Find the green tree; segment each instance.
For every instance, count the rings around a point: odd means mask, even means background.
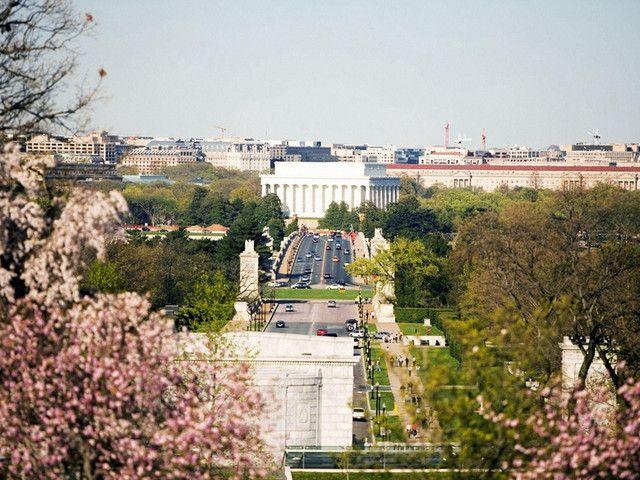
[[[442,228],[437,219],[434,211],[421,207],[420,203],[416,197],[406,197],[399,202],[390,205],[388,209],[383,228],[386,236],[392,240],[400,236],[405,238],[414,239],[419,239],[424,237],[433,232],[446,231],[448,228]]]
[[[132,219],[135,223],[156,225],[159,224],[171,224],[175,223],[179,215],[178,205],[171,189],[161,184],[153,185],[127,185],[122,192],[128,204]]]
[[[84,275],[84,280],[82,284],[83,289],[91,291],[95,291],[103,293],[117,293],[123,291],[125,283],[117,264],[113,262],[101,262],[95,259],[88,267]]]
[[[176,326],[179,330],[184,327],[191,331],[208,332],[219,332],[234,316],[234,304],[237,294],[237,290],[233,284],[229,282],[221,272],[217,272],[213,275],[205,275],[195,282],[189,293],[185,297],[184,303],[176,316]]]
[[[284,235],[287,236],[294,232],[299,230],[299,226],[298,219],[296,216],[286,227],[285,230]]]
[[[319,227],[322,228],[336,230],[357,230],[359,227],[359,221],[357,213],[354,211],[350,211],[348,206],[345,202],[335,203],[337,202],[332,202],[327,209],[324,217],[319,220]]]

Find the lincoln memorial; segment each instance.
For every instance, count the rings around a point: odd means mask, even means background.
[[[396,176],[387,176],[386,165],[373,163],[319,162],[275,162],[275,174],[261,175],[262,197],[274,192],[280,199],[284,212],[290,216],[296,215],[303,218],[322,218],[331,202],[344,202],[352,209],[370,201],[380,208],[385,208],[388,204],[398,201],[401,180]]]

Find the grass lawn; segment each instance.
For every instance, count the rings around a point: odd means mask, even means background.
[[[411,346],[409,348],[411,354],[420,365],[420,370],[419,375],[424,384],[431,370],[437,367],[444,366],[451,372],[455,372],[458,367],[458,362],[450,354],[448,347],[442,348],[422,348]]]
[[[389,381],[386,363],[383,354],[381,347],[377,345],[371,345],[371,354],[372,364],[374,368],[374,384],[377,383],[381,385],[389,385]],[[375,368],[376,361],[379,361],[380,371]]]
[[[299,299],[320,300],[326,299],[341,300],[355,300],[360,292],[356,289],[352,290],[344,290],[342,293],[340,290],[318,289],[303,289],[281,288],[277,288],[275,291],[275,299],[290,299],[295,300]],[[365,295],[370,292],[363,290],[363,294]]]
[[[380,427],[381,426],[390,430],[390,434],[384,439],[378,435],[379,430],[377,424],[373,427],[376,434],[376,438],[379,440],[385,440],[395,442],[401,442],[406,440],[404,432],[404,426],[403,426],[399,416],[391,416],[387,415],[385,420],[382,419],[382,416],[379,417],[380,423]],[[386,426],[384,422],[385,422],[386,420]]]
[[[382,405],[383,403],[386,407],[388,413],[392,412],[395,406],[395,400],[392,392],[390,391],[388,392],[380,392],[381,402]],[[373,400],[373,406],[375,407],[375,400]],[[374,410],[375,413],[375,408]]]
[[[404,335],[444,335],[436,326],[431,326],[428,334],[426,328],[423,324],[411,323],[397,323],[400,329]]]

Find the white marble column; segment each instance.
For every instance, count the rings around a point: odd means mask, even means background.
[[[327,207],[327,194],[328,186],[323,184],[320,188],[321,188],[321,199],[320,208],[321,212],[325,212]]]
[[[298,201],[297,197],[298,191],[298,185],[296,184],[292,184],[290,185],[291,189],[291,199],[292,197],[291,206],[291,211],[296,214],[298,213],[297,208],[298,210]]]

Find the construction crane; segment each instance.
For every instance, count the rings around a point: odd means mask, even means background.
[[[218,126],[213,127],[220,130],[220,138],[225,138],[225,133],[227,129],[224,127]]]
[[[486,129],[483,128],[481,136],[481,142],[482,150],[486,150]]]
[[[450,125],[448,121],[444,124],[444,147],[447,148],[448,148],[449,144],[449,133]]]
[[[455,142],[458,147],[461,148],[463,143],[471,142],[473,140],[469,138],[466,138],[464,135],[458,134],[458,136]]]
[[[593,130],[587,132],[587,134],[591,136],[593,139],[593,144],[595,145],[599,145],[600,143],[601,136],[599,130],[600,129],[591,129]]]

